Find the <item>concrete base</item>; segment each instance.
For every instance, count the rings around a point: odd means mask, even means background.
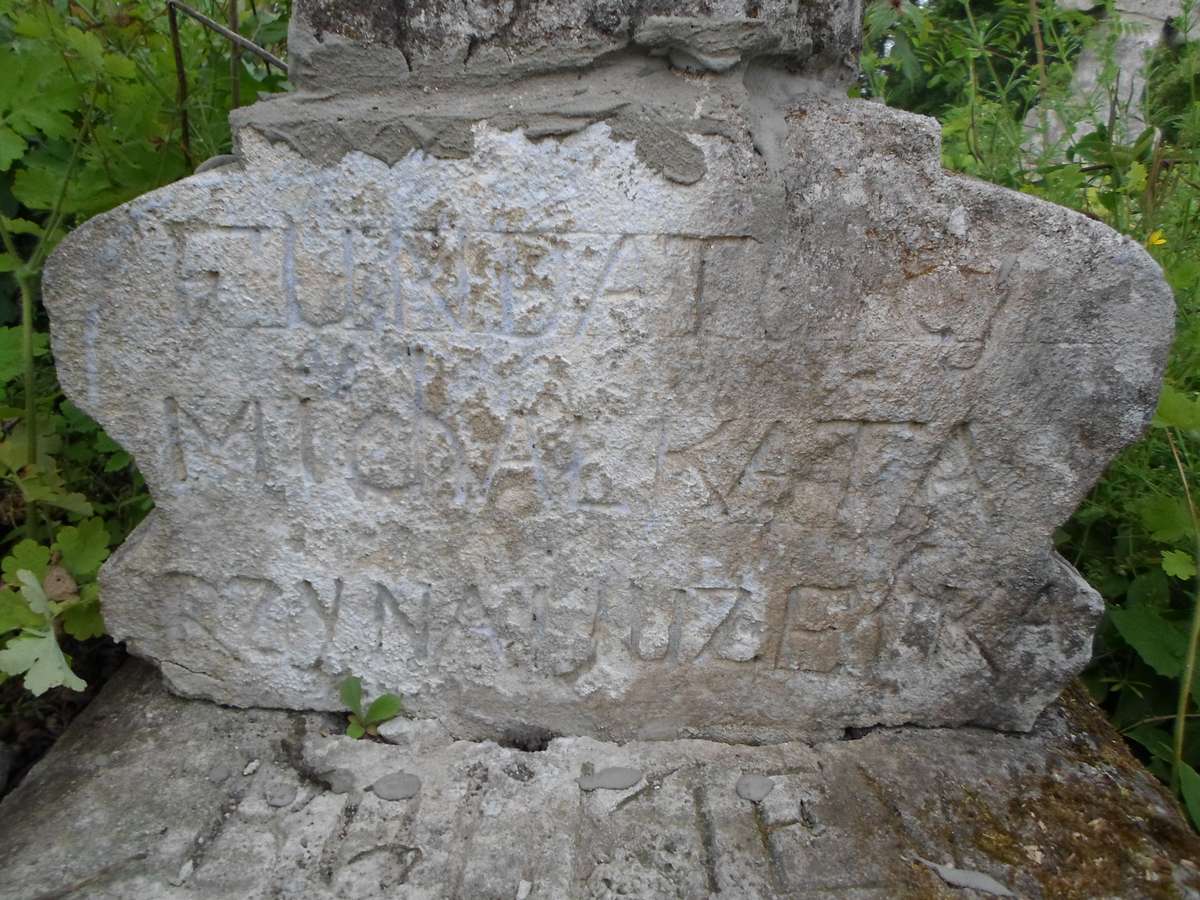
[[[1009,895],[1052,898],[1200,896],[1200,843],[1165,792],[1131,757],[1089,701],[1073,692],[1050,708],[1029,736],[969,729],[881,729],[816,746],[798,743],[760,747],[680,740],[618,744],[528,734],[524,749],[450,740],[435,722],[401,721],[385,729],[393,743],[349,740],[338,716],[227,708],[171,696],[153,669],[135,662],[123,669],[48,756],[0,806],[0,898],[346,898],[837,897],[874,898]]]

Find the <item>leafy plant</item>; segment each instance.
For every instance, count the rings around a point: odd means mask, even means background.
[[[64,686],[80,692],[86,684],[74,674],[58,644],[58,633],[64,632],[81,641],[105,633],[99,605],[99,586],[95,580],[100,566],[109,554],[110,537],[101,518],[93,517],[76,526],[61,526],[50,549],[29,539],[17,544],[0,565],[5,583],[0,590],[0,631],[15,633],[0,652],[0,671],[9,676],[24,675],[24,687],[37,697],[51,687]]]
[[[87,638],[104,633],[95,573],[105,555],[135,527],[152,505],[144,483],[127,453],[63,396],[55,376],[40,292],[41,268],[68,230],[91,216],[190,173],[194,164],[231,148],[227,117],[233,93],[228,42],[198,25],[180,27],[180,49],[190,87],[186,108],[189,127],[185,135],[177,91],[175,59],[165,5],[150,1],[0,0],[0,191],[0,553],[6,553],[0,607],[0,679],[19,675],[34,694],[58,684],[81,688],[57,642],[60,637]],[[241,32],[262,45],[284,40],[289,6],[284,3],[253,3],[241,16]],[[237,69],[239,95],[245,102],[284,87],[283,76],[244,53]],[[225,3],[201,0],[200,9],[223,19]]]
[[[350,676],[343,681],[340,687],[340,697],[350,711],[349,722],[345,733],[352,738],[358,739],[366,735],[376,736],[378,726],[399,716],[403,711],[403,700],[399,695],[392,693],[384,693],[371,702],[364,713],[362,705],[362,681],[356,676]]]

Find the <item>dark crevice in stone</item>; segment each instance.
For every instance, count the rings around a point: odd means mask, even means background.
[[[411,55],[411,37],[409,15],[409,0],[394,0],[394,35],[395,45],[402,53],[409,73],[413,70]]]
[[[330,781],[328,772],[320,772],[305,760],[303,747],[307,734],[307,721],[303,715],[293,716],[290,736],[280,739],[280,752],[283,760],[304,782],[324,791],[331,790],[333,786]]]
[[[866,726],[864,727],[850,726],[845,728],[841,740],[844,741],[854,741],[859,740],[867,736],[881,726]]]
[[[507,729],[497,741],[500,746],[525,752],[541,752],[546,750],[552,741],[560,735],[535,725],[519,725]]]
[[[463,59],[463,65],[467,66],[478,48],[483,41],[479,35],[473,34],[469,37],[468,46]]]

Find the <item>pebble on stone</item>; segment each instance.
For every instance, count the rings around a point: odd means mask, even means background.
[[[395,772],[378,779],[370,788],[381,799],[393,801],[409,799],[415,796],[420,791],[421,785],[420,779],[416,776],[405,772]]]
[[[209,769],[207,777],[210,782],[214,784],[219,784],[227,780],[233,773],[233,769],[225,763],[218,763]]]
[[[245,767],[242,774],[245,776],[251,776],[258,770],[261,764],[259,759],[253,759]]]
[[[594,791],[598,789],[615,790],[622,790],[630,788],[637,784],[642,778],[642,773],[636,769],[618,766],[606,768],[592,774],[583,774],[577,779],[580,789],[587,792]]]
[[[169,880],[173,886],[181,886],[189,880],[194,871],[195,865],[193,859],[188,859],[182,865],[176,877]]]
[[[990,895],[1002,897],[1015,897],[1016,895],[1010,891],[1002,884],[990,876],[984,873],[936,863],[918,856],[917,860],[931,869],[945,882],[952,887],[967,889]]]
[[[277,808],[289,806],[296,798],[298,791],[296,786],[285,782],[274,782],[265,789],[265,798],[268,805]]]
[[[735,789],[738,796],[753,803],[759,803],[773,790],[775,783],[771,778],[757,774],[745,773],[739,778]]]
[[[377,733],[379,737],[392,744],[403,746],[425,745],[430,747],[448,745],[452,740],[445,726],[435,719],[411,719],[400,717],[378,725]]]

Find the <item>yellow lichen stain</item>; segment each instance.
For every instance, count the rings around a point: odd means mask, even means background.
[[[1072,687],[1062,699],[1073,739],[1046,763],[1045,771],[1028,773],[1004,793],[1012,798],[1003,812],[994,810],[978,796],[970,797],[978,826],[973,836],[974,845],[989,856],[1035,878],[1043,897],[1058,900],[1084,900],[1098,896],[1133,896],[1164,900],[1182,896],[1172,871],[1175,863],[1200,858],[1200,839],[1183,825],[1183,819],[1162,814],[1174,804],[1133,756],[1080,687]],[[1200,889],[1200,876],[1185,877],[1188,889]]]

